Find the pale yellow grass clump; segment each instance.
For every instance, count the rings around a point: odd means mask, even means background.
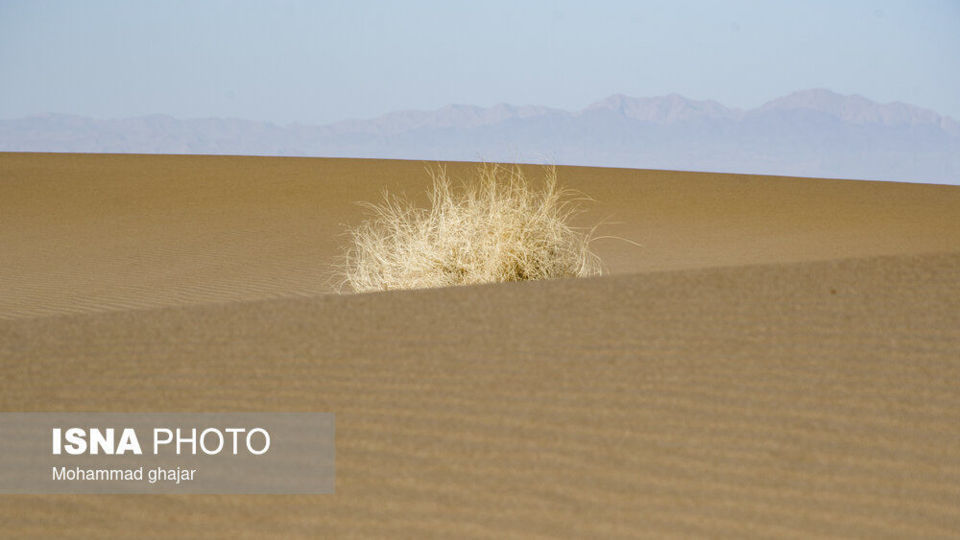
[[[343,283],[357,292],[439,287],[470,284],[589,276],[601,274],[600,259],[590,249],[594,231],[572,227],[569,220],[579,212],[579,198],[572,192],[559,187],[555,168],[547,168],[542,182],[534,187],[519,167],[492,164],[479,167],[476,182],[452,182],[444,167],[431,172],[430,208],[419,208],[404,198],[385,194],[381,204],[363,203],[371,212],[371,217],[350,231],[352,242],[345,255]]]

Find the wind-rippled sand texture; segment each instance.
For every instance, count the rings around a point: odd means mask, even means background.
[[[324,294],[333,291],[333,264],[346,240],[346,226],[359,224],[365,214],[355,201],[376,201],[384,188],[424,199],[430,180],[421,161],[204,156],[41,154],[0,153],[0,319]],[[612,238],[596,242],[594,246],[612,274],[772,262],[790,262],[888,254],[936,252],[960,249],[960,187],[640,170],[560,167],[560,183],[597,199],[580,221],[584,226],[607,220],[598,232],[640,242],[641,248]],[[452,176],[470,176],[476,164],[449,164]],[[527,172],[538,177],[535,166]]]
[[[179,537],[204,534],[235,537],[585,538],[684,537],[950,537],[960,530],[960,341],[960,254],[889,257],[665,272],[583,279],[360,295],[277,300],[0,321],[0,359],[5,373],[0,409],[10,411],[326,411],[336,412],[336,494],[313,496],[0,496],[0,521],[12,536]]]
[[[0,537],[388,537],[392,538],[955,537],[960,523],[960,187],[563,167],[560,181],[598,199],[583,223],[609,217],[607,232],[642,243],[641,248],[609,239],[595,245],[614,275],[595,278],[341,296],[330,295],[329,266],[340,247],[342,226],[363,217],[354,201],[375,199],[383,188],[420,195],[430,182],[420,162],[191,156],[0,155],[0,411],[307,411],[336,413],[336,494],[311,496],[0,495]],[[469,174],[473,164],[450,164],[452,174]]]

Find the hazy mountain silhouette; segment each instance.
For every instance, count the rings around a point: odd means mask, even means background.
[[[582,165],[934,182],[960,184],[960,123],[932,111],[902,103],[879,104],[857,95],[846,96],[820,89],[799,91],[750,110],[732,109],[714,101],[696,101],[674,94],[643,99],[616,94],[575,112],[536,106],[497,105],[489,108],[453,104],[434,111],[402,111],[367,120],[348,120],[324,126],[288,125],[229,119],[179,120],[162,114],[114,121],[55,114],[0,121],[0,151],[235,154],[541,162]]]

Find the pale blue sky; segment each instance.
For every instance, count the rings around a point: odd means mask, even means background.
[[[729,106],[751,107],[796,90],[822,86],[841,93],[857,93],[880,102],[899,100],[927,107],[960,120],[960,1],[776,1],[502,1],[372,2],[84,1],[0,0],[0,119],[52,111],[108,118],[160,113],[181,117],[232,117],[288,123],[321,123],[406,109],[433,109],[453,102],[487,106],[502,102],[577,109],[616,92],[643,97],[676,92],[696,99],[715,99]]]

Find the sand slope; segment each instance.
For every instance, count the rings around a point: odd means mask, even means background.
[[[199,156],[36,154],[0,153],[0,319],[320,294],[331,291],[331,267],[343,238],[344,224],[357,223],[363,216],[355,201],[376,199],[383,188],[422,195],[429,182],[421,162],[374,160]],[[960,250],[960,187],[636,170],[562,167],[560,182],[593,196],[597,202],[583,224],[606,218],[611,224],[599,232],[624,237],[643,244],[640,249],[616,240],[601,240],[596,246],[612,273],[829,259],[844,257]],[[454,175],[469,173],[473,164],[450,164]]]
[[[960,317],[960,253],[676,271],[588,279],[306,299],[290,299],[0,321],[0,362],[4,373],[0,409],[48,411],[329,411],[337,413],[337,494],[326,496],[0,496],[0,521],[6,534],[43,536],[52,534],[162,537],[211,534],[256,538],[270,536],[500,538],[537,537],[615,538],[620,537],[948,537],[960,529]]]

